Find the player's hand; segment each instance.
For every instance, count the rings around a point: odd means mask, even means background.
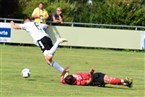
[[[62,73],[61,76],[65,76],[66,73],[69,73],[69,68],[71,67],[66,67]]]
[[[66,72],[64,73],[69,72],[69,70],[70,66],[69,66],[65,68],[63,72]]]
[[[11,21],[10,23],[11,25],[15,25],[14,21]]]
[[[91,74],[93,74],[95,70],[92,68],[90,71]]]

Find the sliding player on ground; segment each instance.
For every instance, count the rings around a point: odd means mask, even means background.
[[[133,86],[133,80],[128,78],[124,79],[122,79],[106,75],[105,73],[99,72],[94,72],[94,69],[92,69],[88,72],[82,72],[69,75],[65,76],[67,75],[65,74],[69,72],[69,68],[68,68],[64,69],[64,70],[60,78],[60,82],[64,84],[72,85],[85,86],[89,86],[87,85],[92,86],[105,87],[106,84],[117,85],[126,86],[130,88]]]

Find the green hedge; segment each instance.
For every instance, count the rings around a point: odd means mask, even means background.
[[[45,6],[45,10],[46,8],[51,18],[52,13],[55,12],[55,11],[58,6],[62,7],[63,11],[64,21],[69,22],[79,22],[92,23],[107,24],[111,24],[130,25],[135,25],[144,26],[145,24],[145,4],[144,0],[128,0],[128,2],[120,2],[125,0],[93,0],[93,4],[91,5],[86,2],[89,0],[41,0],[41,2],[44,2]],[[19,14],[21,17],[22,18],[26,15],[31,16],[33,10],[37,7],[40,0],[19,0]]]

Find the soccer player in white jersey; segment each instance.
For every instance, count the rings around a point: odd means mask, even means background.
[[[53,46],[52,40],[51,40],[49,35],[45,33],[44,28],[48,28],[48,25],[44,24],[39,24],[35,22],[33,22],[32,23],[31,18],[27,17],[24,19],[24,24],[15,24],[12,20],[10,23],[12,28],[17,29],[23,29],[27,31],[33,39],[34,40],[34,44],[40,47],[45,57],[46,62],[49,66],[50,65],[56,69],[61,72],[63,72],[64,68],[62,67],[56,62],[52,60],[54,53],[56,50],[59,44],[63,42],[67,42],[67,40],[62,38],[58,39]]]

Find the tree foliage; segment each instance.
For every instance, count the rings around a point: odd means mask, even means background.
[[[57,7],[59,6],[62,7],[64,19],[67,22],[80,22],[91,23],[108,24],[112,24],[131,25],[138,25],[142,26],[145,25],[144,21],[145,19],[145,1],[143,0],[93,0],[93,4],[89,4],[88,1],[89,0],[41,0],[42,3],[43,1],[45,5],[45,9],[48,11],[50,18],[52,14],[53,13],[55,12]],[[33,10],[37,7],[40,0],[19,0],[19,12],[21,16],[21,18],[26,15],[32,16],[31,15]]]

